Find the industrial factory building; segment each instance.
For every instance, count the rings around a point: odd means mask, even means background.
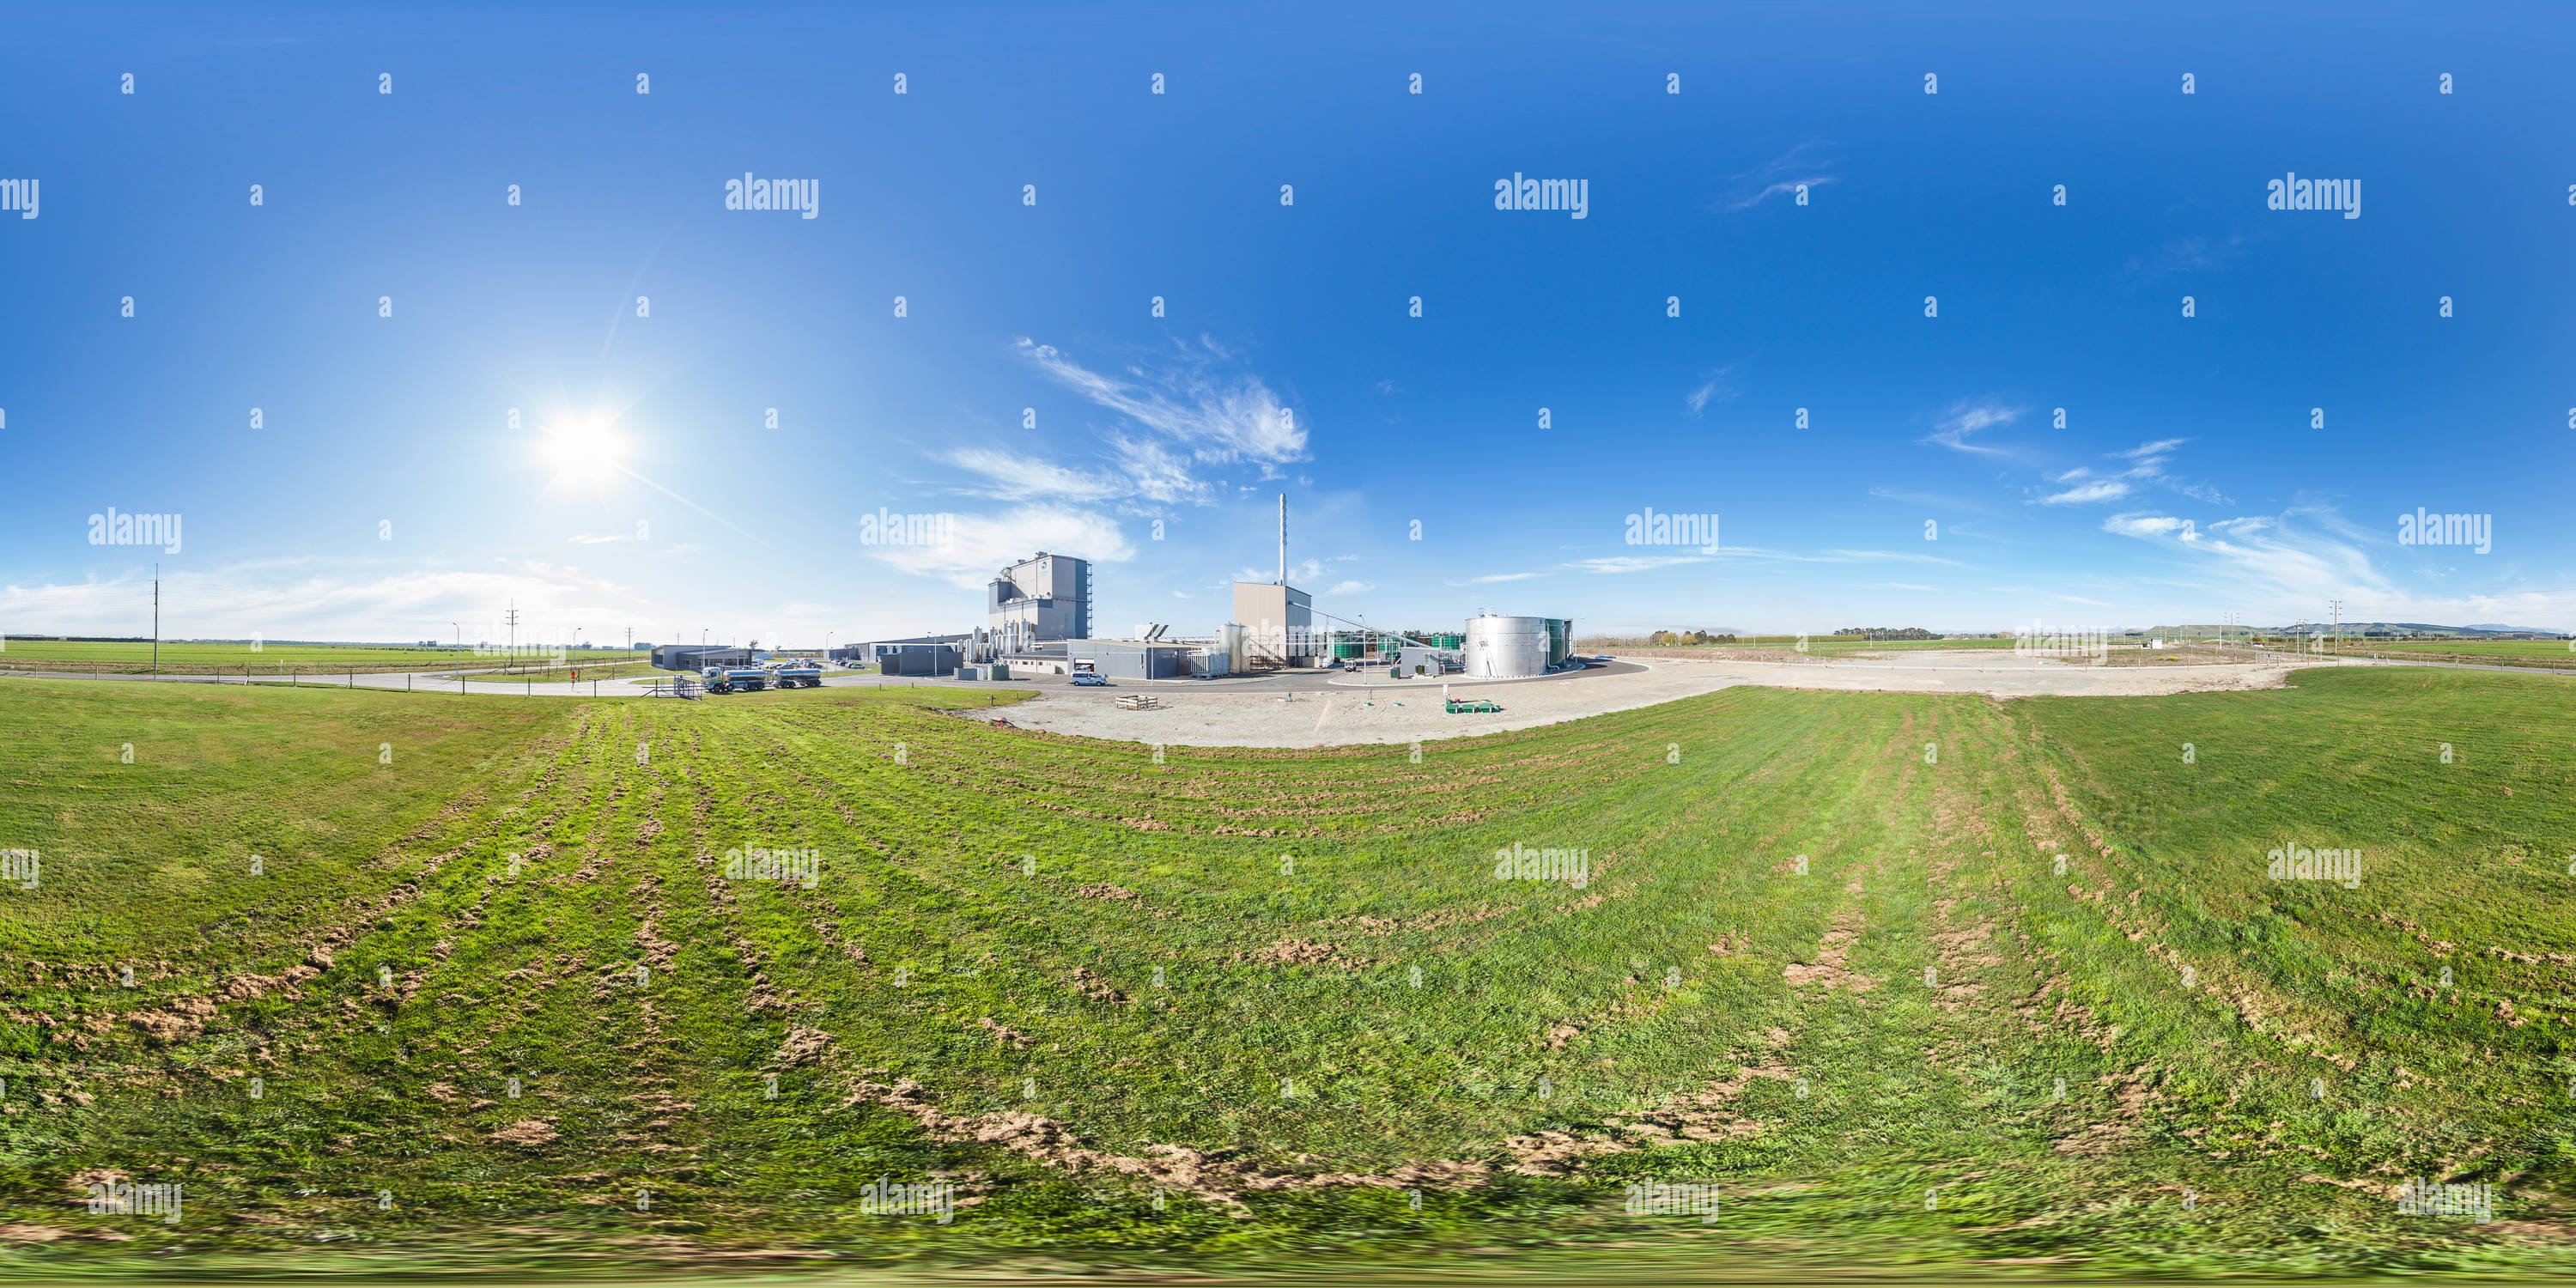
[[[1233,622],[1246,628],[1252,661],[1283,666],[1315,666],[1324,652],[1314,630],[1311,594],[1286,584],[1283,580],[1277,583],[1233,582]]]
[[[1203,636],[1167,638],[1165,625],[1139,625],[1132,639],[1094,638],[1092,568],[1087,559],[1043,551],[1006,567],[987,583],[987,624],[969,633],[871,642],[832,650],[834,659],[877,665],[888,676],[954,676],[967,679],[1061,676],[1088,671],[1116,680],[1159,680],[1253,674],[1274,668],[1366,667],[1402,678],[1454,676],[1467,681],[1542,677],[1573,665],[1570,619],[1481,614],[1457,634],[1388,631],[1315,608],[1313,595],[1288,583],[1285,496],[1280,509],[1279,577],[1273,582],[1232,582],[1232,618]]]
[[[1091,633],[1091,566],[1089,560],[1039,551],[1034,557],[1004,568],[988,585],[988,630],[993,650],[1005,654],[1041,643],[1088,638]]]

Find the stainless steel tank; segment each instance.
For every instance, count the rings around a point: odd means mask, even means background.
[[[1463,676],[1469,679],[1530,677],[1545,674],[1548,665],[1550,634],[1546,618],[1485,615],[1470,619],[1465,623]]]

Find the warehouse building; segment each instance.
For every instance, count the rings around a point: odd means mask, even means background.
[[[1205,646],[1174,642],[1150,642],[1126,640],[1075,640],[1067,642],[1068,655],[1075,663],[1089,659],[1094,670],[1113,679],[1170,679],[1189,678],[1192,673],[1191,655]]]
[[[964,650],[955,643],[895,643],[873,645],[873,660],[884,676],[946,676],[966,662]]]
[[[751,664],[757,659],[753,649],[734,646],[716,646],[662,645],[652,649],[652,665],[658,669],[696,671],[706,666],[738,666]]]
[[[972,635],[964,633],[918,636],[850,644],[831,648],[828,655],[830,660],[863,664],[872,664],[877,660],[878,650],[889,646],[906,645],[946,645],[964,652],[969,648]]]

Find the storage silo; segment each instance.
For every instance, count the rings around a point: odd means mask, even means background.
[[[1224,656],[1229,673],[1241,675],[1252,672],[1252,651],[1247,627],[1238,623],[1221,624],[1219,635],[1219,650]]]
[[[1573,635],[1571,619],[1545,618],[1548,636],[1547,665],[1551,670],[1565,665],[1571,660]]]
[[[1463,636],[1464,659],[1463,676],[1468,679],[1533,677],[1544,674],[1548,667],[1550,635],[1548,619],[1533,617],[1513,617],[1488,614],[1467,620]]]

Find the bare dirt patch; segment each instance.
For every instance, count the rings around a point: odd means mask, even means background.
[[[2290,671],[2318,661],[2283,659],[2168,667],[2096,667],[2014,655],[2008,650],[1943,650],[1897,658],[1847,658],[1770,661],[1747,658],[1626,658],[1647,668],[1637,673],[1568,676],[1527,682],[1471,685],[1464,690],[1503,706],[1498,714],[1448,714],[1435,687],[1398,687],[1302,692],[1285,702],[1277,691],[1172,691],[1155,710],[1119,710],[1113,694],[1048,691],[1012,709],[1012,723],[1020,728],[1102,739],[1183,746],[1302,747],[1408,743],[1536,727],[1668,702],[1740,685],[1878,692],[1984,693],[2000,698],[2047,695],[2128,696],[2285,687]]]

